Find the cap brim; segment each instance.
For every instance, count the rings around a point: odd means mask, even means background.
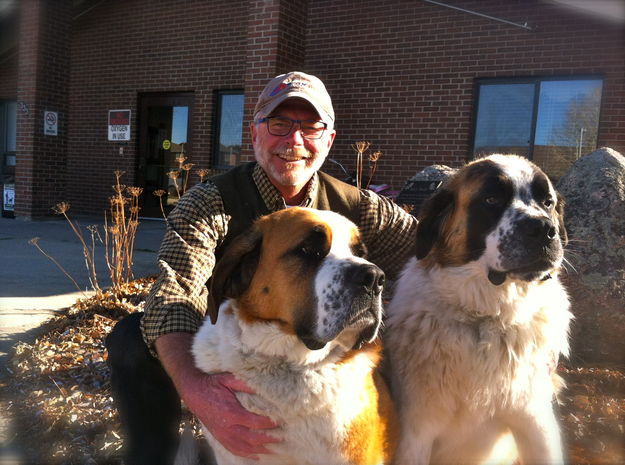
[[[309,99],[306,95],[299,92],[287,92],[278,98],[271,101],[271,103],[262,108],[254,115],[254,119],[264,118],[268,116],[281,104],[288,99],[293,98],[298,98],[304,100],[312,106],[323,121],[326,118],[333,122],[333,118],[321,107]]]

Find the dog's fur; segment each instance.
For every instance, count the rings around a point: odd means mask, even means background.
[[[290,208],[264,217],[256,222],[250,231],[236,239],[226,251],[215,270],[211,293],[217,302],[227,299],[220,308],[218,317],[214,311],[195,336],[193,349],[196,365],[207,373],[230,372],[247,383],[257,394],[237,393],[239,400],[247,410],[272,418],[280,427],[268,433],[283,441],[269,446],[273,453],[261,455],[259,462],[235,456],[220,445],[204,427],[204,433],[214,451],[218,464],[367,465],[389,463],[396,439],[396,422],[389,394],[375,369],[380,356],[376,339],[381,320],[381,293],[384,276],[381,270],[363,258],[365,250],[354,224],[336,213],[299,208]]]
[[[567,296],[557,277],[567,239],[562,216],[563,202],[544,173],[529,161],[518,156],[494,155],[470,163],[449,179],[423,206],[417,233],[416,257],[406,263],[388,309],[389,316],[384,338],[390,359],[393,397],[399,411],[401,436],[395,463],[400,465],[504,463],[518,452],[522,464],[556,465],[563,462],[561,439],[552,404],[560,380],[553,372],[559,356],[568,354],[568,329],[571,316]],[[514,439],[513,450],[496,446],[510,431]]]

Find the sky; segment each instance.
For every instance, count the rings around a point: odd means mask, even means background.
[[[172,127],[172,142],[178,144],[187,142],[188,111],[188,107],[184,106],[173,106]]]

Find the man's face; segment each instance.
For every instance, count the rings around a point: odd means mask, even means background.
[[[256,160],[265,171],[274,185],[278,187],[302,189],[308,182],[312,176],[322,165],[332,145],[335,135],[331,121],[323,121],[329,125],[320,139],[307,139],[303,137],[298,124],[294,124],[290,133],[285,136],[276,136],[269,133],[266,123],[256,124],[252,122],[251,127],[252,141]],[[311,105],[301,99],[288,99],[275,109],[270,116],[281,116],[296,120],[305,121],[309,120],[316,121],[320,120],[319,116]]]

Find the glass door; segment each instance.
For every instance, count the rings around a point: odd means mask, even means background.
[[[171,93],[169,94],[145,94],[140,97],[139,128],[140,132],[139,149],[139,158],[137,174],[137,184],[144,189],[141,216],[152,217],[160,217],[169,213],[185,190],[185,183],[188,173],[185,169],[190,148],[190,136],[189,132],[193,103],[193,93]]]

